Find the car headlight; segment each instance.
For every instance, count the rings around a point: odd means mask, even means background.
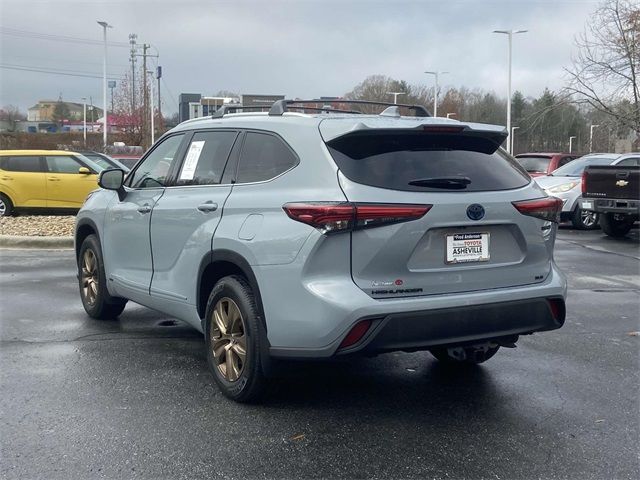
[[[565,183],[548,188],[546,191],[553,194],[556,193],[562,193],[567,192],[576,187],[579,183],[578,181],[573,181],[571,182]]]

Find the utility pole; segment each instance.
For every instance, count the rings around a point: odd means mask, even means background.
[[[83,103],[83,134],[84,148],[86,148],[87,133],[86,116],[86,97],[82,97]]]
[[[157,101],[158,115],[160,119],[162,119],[161,108],[161,100],[160,85],[162,74],[162,67],[158,65],[156,69],[157,89]]]
[[[136,106],[136,101],[135,78],[135,64],[137,60],[136,55],[136,51],[137,47],[136,43],[137,35],[135,34],[129,34],[129,42],[131,46],[130,51],[130,59],[132,71],[131,78],[131,90],[132,94],[131,105],[131,112],[133,116],[135,114]]]
[[[573,145],[573,140],[577,138],[576,136],[570,136],[569,139],[569,153],[572,153]]]
[[[516,130],[520,128],[521,127],[516,126],[512,126],[514,127],[511,127],[511,132],[510,137],[511,135],[510,142],[510,152],[513,156],[514,150],[515,130]]]
[[[146,127],[147,123],[146,121],[146,117],[148,110],[148,101],[147,78],[147,52],[149,45],[145,43],[142,45],[143,51],[143,100],[142,129],[142,137],[144,138],[146,135]]]
[[[151,144],[152,146],[155,142],[155,136],[154,113],[155,107],[154,109],[153,90],[153,83],[151,80],[150,84],[151,96],[150,94],[151,110],[151,117],[150,122],[151,130],[150,128],[151,138]],[[147,74],[152,75],[153,75],[154,71],[148,71]]]

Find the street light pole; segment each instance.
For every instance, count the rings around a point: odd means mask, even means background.
[[[83,135],[84,147],[86,148],[87,135],[86,116],[86,97],[82,97],[83,103]]]
[[[403,92],[385,92],[390,95],[394,95],[394,104],[397,104],[397,97],[400,95],[404,95],[407,93]]]
[[[513,154],[514,150],[515,130],[519,129],[521,127],[515,126],[511,128],[510,143],[510,153]]]
[[[150,122],[151,128],[151,145],[153,145],[155,141],[155,137],[154,116],[154,100],[153,83],[154,85],[153,78],[153,72],[151,71],[147,71],[146,73],[151,75],[152,79],[150,83],[150,87],[151,93],[150,91],[151,113],[151,124]]]
[[[438,78],[439,80],[439,75],[443,74],[447,74],[450,72],[444,71],[426,71],[423,73],[434,75],[435,79],[434,90],[434,101],[433,116],[437,118],[437,109],[438,99],[439,85]]]
[[[508,135],[511,131],[511,104],[512,72],[512,38],[514,34],[524,33],[528,30],[515,30],[494,30],[493,33],[497,33],[504,34],[508,35],[508,79],[507,102],[507,125],[506,125]],[[507,145],[509,153],[513,153],[510,151],[510,143],[508,140]]]
[[[596,128],[600,126],[599,124],[592,124],[590,127],[590,133],[589,148],[589,152],[590,154],[593,150],[593,134],[594,128]]]
[[[103,27],[104,50],[103,63],[103,113],[104,117],[103,128],[103,151],[106,151],[107,141],[108,120],[107,103],[107,34],[107,28],[111,28],[113,27],[104,21],[97,21],[97,23]]]
[[[570,136],[569,140],[569,153],[572,153],[573,141],[573,140],[578,137],[574,136]]]

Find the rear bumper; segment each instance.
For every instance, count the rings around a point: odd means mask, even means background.
[[[602,213],[617,213],[631,215],[637,215],[640,211],[640,201],[629,199],[610,199],[588,198],[584,198],[580,200],[581,209],[586,210],[590,210]]]
[[[360,352],[365,353],[377,353],[400,350],[408,351],[423,350],[433,346],[460,344],[468,342],[483,341],[495,338],[558,329],[564,324],[564,300],[559,298],[558,303],[562,305],[561,314],[555,319],[547,298],[524,300],[463,307],[391,314],[373,323],[368,335],[352,347],[337,352],[338,355]]]

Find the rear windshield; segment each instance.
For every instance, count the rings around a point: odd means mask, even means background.
[[[539,172],[546,173],[551,159],[550,157],[532,156],[519,156],[515,158],[523,168],[529,172]]]
[[[572,161],[564,166],[557,169],[550,175],[555,176],[559,176],[580,177],[587,166],[592,165],[608,165],[612,163],[615,158],[597,157],[584,157],[573,161]]]
[[[509,156],[496,149],[497,145],[485,139],[455,134],[377,132],[375,133],[353,134],[337,138],[327,144],[336,164],[345,176],[355,182],[376,187],[407,191],[444,191],[448,190],[471,191],[504,190],[517,188],[527,185],[531,180],[525,170]]]

